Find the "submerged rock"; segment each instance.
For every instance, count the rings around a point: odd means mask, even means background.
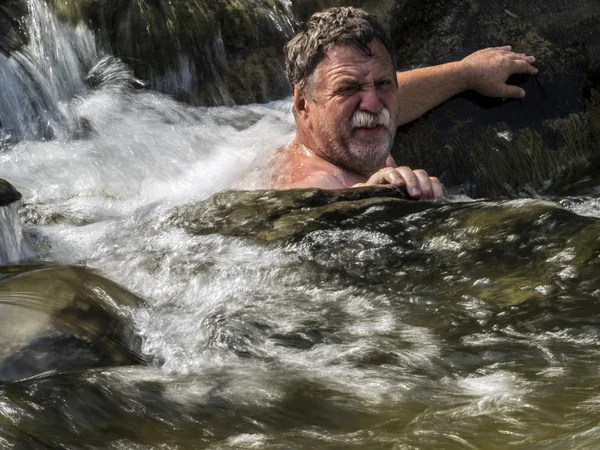
[[[143,300],[115,283],[85,268],[65,266],[0,266],[0,339],[2,343],[0,350],[0,381],[8,381],[32,376],[46,371],[136,364],[144,361],[141,351],[141,338],[137,335],[132,323],[129,309],[143,306]]]
[[[7,206],[21,199],[21,195],[10,183],[0,177],[0,207]]]
[[[359,215],[371,208],[379,206],[391,206],[401,210],[403,215],[429,208],[432,204],[426,202],[406,201],[407,197],[405,190],[396,188],[381,188],[365,187],[352,189],[332,190],[308,189],[240,191],[224,191],[216,194],[208,200],[176,208],[169,218],[170,222],[185,229],[190,233],[200,235],[218,233],[224,235],[250,237],[258,241],[267,242],[284,240],[300,237],[311,231],[343,226],[345,220]]]
[[[508,307],[530,301],[561,301],[562,295],[597,297],[599,287],[595,273],[600,269],[600,221],[597,217],[580,215],[572,204],[567,208],[556,202],[534,199],[475,201],[463,198],[449,198],[444,201],[424,202],[403,199],[401,190],[364,187],[356,190],[322,191],[315,189],[279,191],[222,192],[203,202],[176,208],[172,213],[167,226],[177,225],[191,235],[233,236],[259,243],[277,246],[279,251],[289,255],[292,262],[278,275],[285,279],[287,273],[302,279],[301,285],[311,286],[324,284],[342,290],[350,286],[368,286],[369,295],[377,292],[386,297],[392,291],[401,296],[436,297],[441,305],[471,301],[496,307]],[[194,270],[213,270],[199,265]]]
[[[16,203],[21,199],[21,194],[9,183],[5,180],[0,178],[0,266],[11,264],[15,264],[32,263],[37,260],[37,256],[30,243],[29,239],[23,232],[23,227],[18,213],[20,205]]]

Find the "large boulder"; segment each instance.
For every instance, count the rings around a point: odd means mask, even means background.
[[[444,2],[436,0],[399,0],[392,21],[398,59],[405,69],[457,60],[480,48],[510,44],[517,51],[535,55],[540,73],[534,77],[514,77],[510,82],[524,86],[528,95],[522,100],[509,100],[485,98],[473,92],[467,92],[452,99],[399,131],[393,153],[398,161],[414,167],[422,167],[439,176],[448,187],[455,187],[473,196],[530,195],[532,190],[550,193],[590,193],[598,183],[589,183],[583,189],[576,183],[582,178],[597,173],[599,165],[600,113],[600,4],[592,0],[533,2],[512,1],[498,2],[455,0]]]
[[[143,300],[115,283],[85,268],[65,266],[2,266],[0,270],[0,339],[2,343],[0,350],[0,381],[8,381],[32,376],[47,371],[136,364],[144,361],[141,351],[141,340],[133,326],[131,318],[131,309],[143,306]]]
[[[459,59],[483,47],[510,44],[517,50],[536,55],[540,74],[534,77],[515,77],[511,82],[523,85],[528,92],[524,100],[489,99],[467,91],[399,130],[393,153],[399,162],[415,167],[423,167],[441,178],[447,187],[475,196],[531,195],[533,191],[551,194],[593,193],[598,185],[595,181],[581,185],[581,179],[597,179],[600,126],[600,6],[593,0],[553,0],[542,4],[509,0],[501,3],[478,0],[401,0],[380,2],[351,0],[311,0],[287,2],[281,0],[157,1],[111,0],[101,3],[88,0],[48,0],[65,20],[89,23],[108,50],[133,67],[136,76],[148,82],[150,87],[197,105],[208,105],[262,102],[287,95],[291,92],[283,71],[282,46],[313,12],[331,6],[350,5],[363,7],[379,16],[394,38],[400,67],[406,69]]]
[[[394,292],[407,295],[443,297],[443,304],[449,299],[475,299],[497,306],[510,306],[533,300],[559,304],[566,299],[598,298],[598,286],[596,274],[600,268],[600,221],[597,217],[598,203],[589,199],[563,199],[559,202],[535,199],[474,200],[458,197],[428,202],[407,200],[402,191],[394,188],[361,188],[325,191],[316,189],[269,191],[222,191],[206,201],[174,208],[166,224],[169,230],[174,225],[190,235],[230,236],[272,247],[294,256],[281,267],[283,280],[287,270],[293,271],[294,280],[306,276],[306,284],[318,283],[327,277],[334,287],[338,276],[342,277],[339,287],[367,285],[370,291],[380,289],[384,297]]]

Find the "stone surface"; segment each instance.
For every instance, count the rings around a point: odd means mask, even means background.
[[[282,49],[285,42],[294,34],[294,21],[286,2],[278,0],[193,0],[153,1],[111,0],[100,3],[87,0],[50,0],[63,18],[74,23],[83,21],[96,31],[105,47],[133,68],[136,76],[148,83],[150,87],[195,105],[231,105],[235,103],[264,102],[289,95],[291,90],[283,72]]]
[[[145,361],[141,351],[141,339],[136,333],[130,318],[130,309],[140,307],[144,304],[143,300],[115,283],[85,268],[64,266],[2,266],[0,270],[0,336],[3,344],[0,350],[0,382],[28,377],[48,371],[137,364]]]
[[[311,231],[343,226],[344,221],[362,214],[371,208],[385,206],[397,208],[403,215],[428,208],[431,203],[406,200],[405,190],[393,188],[358,188],[356,189],[334,190],[327,191],[318,189],[236,191],[222,191],[205,201],[176,208],[171,215],[169,221],[174,224],[180,226],[190,233],[199,235],[216,233],[224,235],[248,237],[261,242],[283,241],[302,236]]]
[[[440,177],[450,191],[489,197],[530,195],[534,192],[553,195],[596,192],[598,188],[600,123],[600,6],[595,0],[554,0],[542,3],[507,0],[501,3],[478,0],[390,0],[383,2],[351,0],[296,0],[289,3],[282,0],[156,1],[112,0],[100,3],[87,0],[48,0],[65,20],[75,23],[83,21],[92,27],[103,46],[133,68],[135,75],[153,88],[192,104],[205,105],[263,102],[289,95],[291,91],[283,72],[282,47],[298,26],[314,12],[330,6],[347,5],[360,6],[378,15],[393,34],[400,68],[406,69],[459,59],[483,47],[510,44],[517,50],[536,55],[540,74],[534,77],[514,77],[511,82],[523,86],[528,92],[523,100],[488,99],[468,91],[399,130],[393,152],[399,163],[423,168]],[[0,8],[0,34],[6,42],[19,42],[18,18],[23,9],[24,1],[12,0]],[[579,191],[580,181],[591,177],[583,191]],[[3,51],[9,51],[15,45],[6,43]]]
[[[348,5],[362,7],[378,15],[389,28],[393,1],[315,0],[286,2],[281,0],[193,0],[155,1],[111,0],[100,3],[87,0],[49,0],[62,18],[75,24],[83,21],[96,30],[105,46],[133,68],[136,76],[145,81],[153,88],[195,105],[226,105],[265,102],[291,95],[291,89],[285,75],[283,61],[283,45],[294,35],[299,23],[305,21],[313,12],[333,6]]]
[[[0,207],[9,205],[21,199],[21,195],[10,183],[5,180],[0,178]]]

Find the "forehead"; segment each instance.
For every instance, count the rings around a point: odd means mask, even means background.
[[[376,79],[393,75],[393,66],[389,55],[385,46],[378,41],[374,41],[369,44],[371,55],[367,55],[359,51],[356,47],[350,46],[335,46],[328,49],[326,56],[320,63],[317,68],[319,79],[326,82],[330,82],[348,78],[353,79]]]

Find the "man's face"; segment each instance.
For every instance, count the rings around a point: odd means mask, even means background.
[[[307,100],[310,113],[309,119],[315,140],[319,149],[325,157],[335,164],[359,173],[369,174],[385,166],[385,162],[391,147],[396,128],[397,114],[397,96],[396,77],[387,50],[380,42],[374,41],[369,45],[373,56],[365,56],[352,47],[335,47],[329,50],[326,57],[316,69],[316,85],[312,100]]]

